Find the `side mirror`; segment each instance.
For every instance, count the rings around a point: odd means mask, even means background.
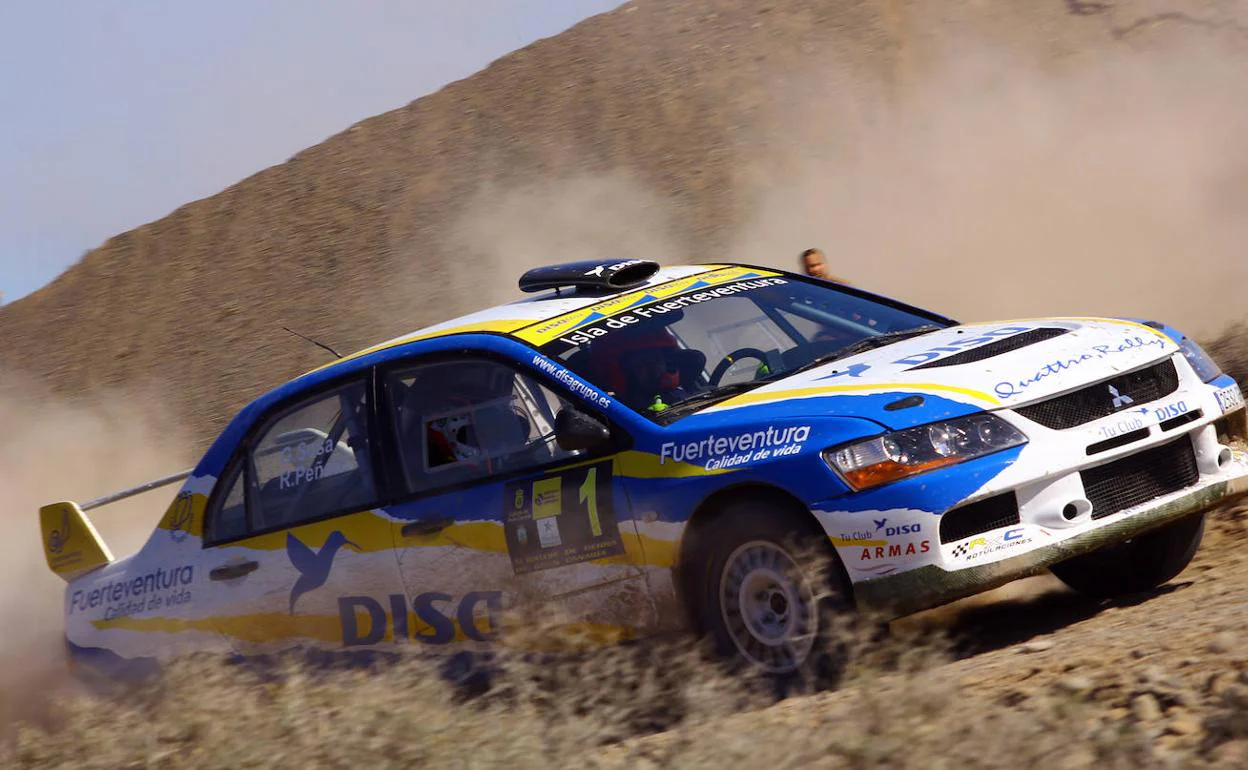
[[[566,451],[574,451],[592,448],[610,440],[610,429],[594,417],[573,407],[569,406],[560,410],[555,419],[555,434],[558,445]]]

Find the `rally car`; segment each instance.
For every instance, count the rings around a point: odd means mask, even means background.
[[[780,677],[804,669],[832,607],[867,609],[895,618],[1048,570],[1076,590],[1103,597],[1165,584],[1187,566],[1201,540],[1205,512],[1248,494],[1245,406],[1240,388],[1190,339],[1161,322],[1112,318],[1048,318],[967,324],[856,288],[737,263],[675,266],[628,260],[567,263],[530,270],[518,282],[529,297],[417,331],[311,371],[256,399],[234,418],[191,470],[85,504],[57,502],[40,509],[47,563],[65,582],[65,636],[74,658],[122,671],[193,651],[217,650],[244,657],[309,646],[338,652],[488,649],[507,642],[506,623],[562,619],[593,638],[613,639],[684,630],[711,637],[726,655]],[[176,481],[182,483],[150,539],[134,555],[115,560],[83,512]],[[816,577],[807,567],[806,546],[822,549],[834,568]]]

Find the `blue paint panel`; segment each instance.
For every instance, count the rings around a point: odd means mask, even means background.
[[[731,423],[758,425],[767,425],[774,421],[838,417],[845,420],[868,421],[891,429],[898,430],[941,420],[965,416],[983,411],[982,407],[940,396],[911,390],[869,394],[837,394],[793,399],[777,402],[746,406],[728,411],[694,415],[681,420],[674,426],[684,430],[702,430],[715,429]],[[922,396],[924,402],[920,406],[888,412],[885,407],[898,401],[916,395]],[[848,440],[862,434],[852,431],[842,440]]]
[[[712,495],[727,488],[751,486],[771,487],[787,493],[808,506],[821,497],[846,493],[848,489],[822,459],[818,451],[812,450],[802,456],[760,465],[720,475],[671,479],[623,479],[635,510],[657,514],[657,521],[677,523],[688,521],[696,510]]]
[[[432,491],[428,495],[388,506],[383,511],[399,521],[412,521],[440,514],[450,515],[460,522],[484,521],[503,522],[505,509],[504,488],[510,483],[522,480],[531,480],[557,474],[571,462],[543,470],[532,470],[484,481],[476,485],[445,491]],[[623,492],[617,485],[612,487],[616,519],[621,522],[633,519]]]
[[[1210,381],[1208,385],[1216,389],[1226,388],[1238,384],[1232,376],[1225,373]]]

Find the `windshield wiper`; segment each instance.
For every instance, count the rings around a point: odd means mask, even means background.
[[[785,377],[870,350],[890,345],[908,338],[919,336],[940,330],[942,327],[935,325],[925,325],[918,327],[885,333],[865,338],[840,349],[817,357],[808,363],[794,369],[779,373],[778,377]]]
[[[829,360],[835,360],[848,357],[863,352],[892,344],[902,340],[940,330],[942,327],[934,325],[927,325],[910,329],[891,332],[865,338],[836,352],[835,357]]]

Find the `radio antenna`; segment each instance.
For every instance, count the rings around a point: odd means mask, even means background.
[[[337,351],[325,344],[299,333],[283,325],[283,329],[327,351],[339,359],[344,358]]]

